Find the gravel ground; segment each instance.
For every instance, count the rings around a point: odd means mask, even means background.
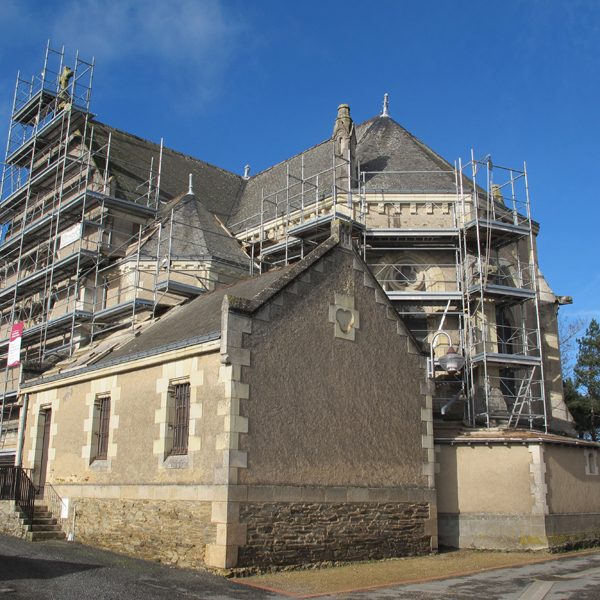
[[[546,552],[494,552],[462,550],[442,553],[437,555],[363,563],[312,570],[282,572],[237,579],[241,583],[252,586],[258,586],[300,597],[322,596],[335,593],[354,598],[378,597],[411,598],[417,593],[417,587],[431,588],[433,595],[429,594],[421,597],[455,598],[447,594],[439,595],[440,591],[454,584],[459,591],[463,583],[450,581],[460,576],[460,582],[470,582],[457,598],[495,598],[485,581],[495,579],[496,569],[527,565],[542,572],[560,570],[564,559],[576,560],[596,559],[600,566],[600,555],[597,550],[557,555]],[[512,590],[504,589],[503,593],[513,593],[530,585],[529,572],[520,579],[518,569],[511,569],[511,576],[517,579]],[[483,572],[483,588],[476,593],[479,578],[472,576]],[[394,588],[392,596],[388,596],[383,590],[374,591],[382,587]],[[411,591],[408,596],[399,595],[401,589],[408,585]],[[348,594],[354,590],[365,590],[369,592]],[[409,585],[413,582],[419,582],[415,587]],[[600,598],[600,589],[596,598]]]

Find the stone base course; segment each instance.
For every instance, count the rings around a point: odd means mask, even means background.
[[[14,502],[6,500],[2,500],[0,503],[0,533],[21,538],[25,537],[25,529],[22,525],[16,511]]]
[[[240,521],[247,525],[247,544],[239,548],[238,567],[262,567],[314,563],[326,561],[342,561],[363,560],[415,555],[430,552],[432,539],[426,532],[426,523],[430,516],[429,504],[423,503],[254,503],[242,505],[240,509]]]
[[[109,499],[71,498],[76,513],[75,524],[75,541],[131,555],[139,558],[153,560],[175,566],[192,568],[204,565],[204,555],[206,545],[215,541],[216,527],[211,521],[211,502],[179,501],[125,500]]]

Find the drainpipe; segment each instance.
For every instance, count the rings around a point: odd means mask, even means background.
[[[28,408],[28,404],[29,394],[25,393],[23,397],[23,405],[21,408],[19,418],[19,424],[17,448],[15,462],[15,466],[22,467],[22,458],[25,434],[26,418]]]

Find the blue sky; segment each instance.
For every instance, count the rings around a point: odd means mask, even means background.
[[[157,142],[162,136],[168,146],[241,174],[247,162],[255,173],[330,136],[338,103],[348,102],[358,123],[379,113],[384,92],[390,93],[390,116],[450,161],[468,157],[472,146],[479,157],[490,152],[495,163],[518,167],[527,160],[533,215],[542,225],[538,241],[541,268],[557,294],[574,295],[575,304],[560,311],[569,317],[600,318],[600,270],[596,259],[600,249],[600,117],[600,3],[596,0],[413,1],[393,0],[354,1],[212,0],[60,0],[1,0],[0,5],[0,138],[5,141],[16,71],[29,76],[41,69],[47,39],[57,48],[64,44],[68,59],[78,50],[84,58],[96,57],[92,110],[103,121]]]

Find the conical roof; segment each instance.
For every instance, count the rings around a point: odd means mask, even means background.
[[[160,212],[161,231],[157,228],[143,245],[142,250],[143,255],[164,257],[168,253],[171,260],[215,260],[248,269],[250,259],[242,250],[239,244],[213,213],[208,210],[194,194],[187,194],[163,207]]]

